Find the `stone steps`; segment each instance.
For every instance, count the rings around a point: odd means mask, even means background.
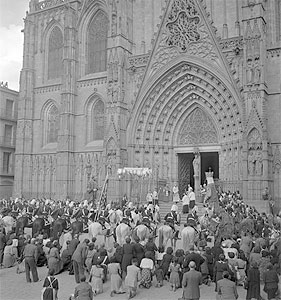
[[[172,202],[161,202],[159,203],[160,209],[160,214],[162,222],[163,222],[164,218],[168,212],[169,213],[171,210],[171,208],[173,204]],[[203,203],[199,203],[195,204],[198,206],[198,216],[201,216],[203,213]],[[182,202],[180,202],[177,204],[180,214],[182,211]],[[182,224],[186,221],[186,217],[184,217],[181,222]]]

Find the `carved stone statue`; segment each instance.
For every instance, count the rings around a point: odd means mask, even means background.
[[[94,176],[92,176],[92,177],[89,181],[87,185],[87,193],[92,196],[91,197],[89,200],[93,201],[93,205],[95,205],[95,202],[97,198],[98,185]]]
[[[255,169],[255,156],[253,151],[250,151],[249,155],[248,156],[248,174],[250,175],[254,175]]]
[[[194,174],[195,176],[199,176],[200,168],[200,155],[199,153],[195,153],[195,158],[193,160],[193,164]]]
[[[262,167],[263,169],[262,163],[263,159],[262,158],[262,152],[260,151],[259,150],[256,154],[256,158],[255,173],[257,175],[262,175],[263,172]]]

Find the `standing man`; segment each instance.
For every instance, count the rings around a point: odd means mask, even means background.
[[[72,256],[72,259],[74,272],[76,283],[80,283],[81,277],[85,275],[84,274],[85,268],[84,267],[87,256],[88,249],[89,239],[85,239],[82,243],[78,244],[78,245]]]
[[[155,188],[152,194],[153,201],[153,205],[158,205],[158,195],[157,188]]]
[[[183,297],[178,300],[199,300],[200,296],[200,289],[199,287],[202,283],[202,276],[201,272],[195,270],[196,266],[195,262],[194,261],[190,261],[189,265],[190,271],[184,273],[182,282],[183,292]]]
[[[188,195],[189,199],[189,207],[191,211],[193,209],[195,205],[195,201],[196,199],[195,194],[192,187],[189,187]]]
[[[179,193],[179,189],[177,183],[175,183],[173,189],[173,202],[177,204],[180,200]]]
[[[30,273],[31,270],[33,282],[37,282],[39,280],[37,270],[36,264],[37,264],[38,253],[38,249],[36,245],[35,244],[35,239],[33,238],[30,243],[25,246],[23,254],[25,259],[25,266],[26,278],[27,282],[31,282]]]

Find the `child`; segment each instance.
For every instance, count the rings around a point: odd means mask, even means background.
[[[159,264],[156,264],[155,267],[155,272],[153,273],[155,273],[157,284],[156,282],[156,287],[162,287],[163,285],[164,274],[162,269]]]
[[[175,292],[178,287],[179,287],[180,283],[179,273],[180,269],[180,265],[179,265],[177,257],[175,257],[174,256],[173,261],[170,266],[170,279],[169,281],[171,285],[171,290],[173,290]]]
[[[133,298],[136,294],[137,287],[138,281],[142,280],[141,279],[141,275],[140,268],[136,265],[138,265],[138,260],[135,258],[133,258],[132,261],[132,265],[127,266],[127,274],[125,278],[125,284],[128,288],[128,299]]]
[[[164,246],[159,246],[155,256],[156,256],[155,258],[158,264],[161,265],[163,258],[163,257],[165,254],[164,250]]]

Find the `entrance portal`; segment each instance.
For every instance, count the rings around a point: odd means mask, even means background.
[[[180,198],[182,198],[184,193],[188,186],[189,183],[193,189],[195,188],[194,183],[194,172],[193,165],[194,153],[178,153],[178,178],[179,182],[178,182]],[[218,152],[200,152],[200,175],[199,182],[203,185],[206,181],[205,171],[206,172],[210,171],[214,172],[214,179],[219,178],[219,156]]]
[[[184,193],[187,188],[189,183],[194,189],[194,172],[192,162],[194,158],[194,154],[192,153],[182,153],[178,154],[178,170],[179,188],[179,192],[180,198],[182,198]]]
[[[218,179],[219,177],[219,156],[218,152],[202,152],[200,153],[201,159],[201,184],[202,184],[206,183],[206,179],[205,172],[207,172],[210,170],[215,173],[214,174],[213,177],[214,179]]]

